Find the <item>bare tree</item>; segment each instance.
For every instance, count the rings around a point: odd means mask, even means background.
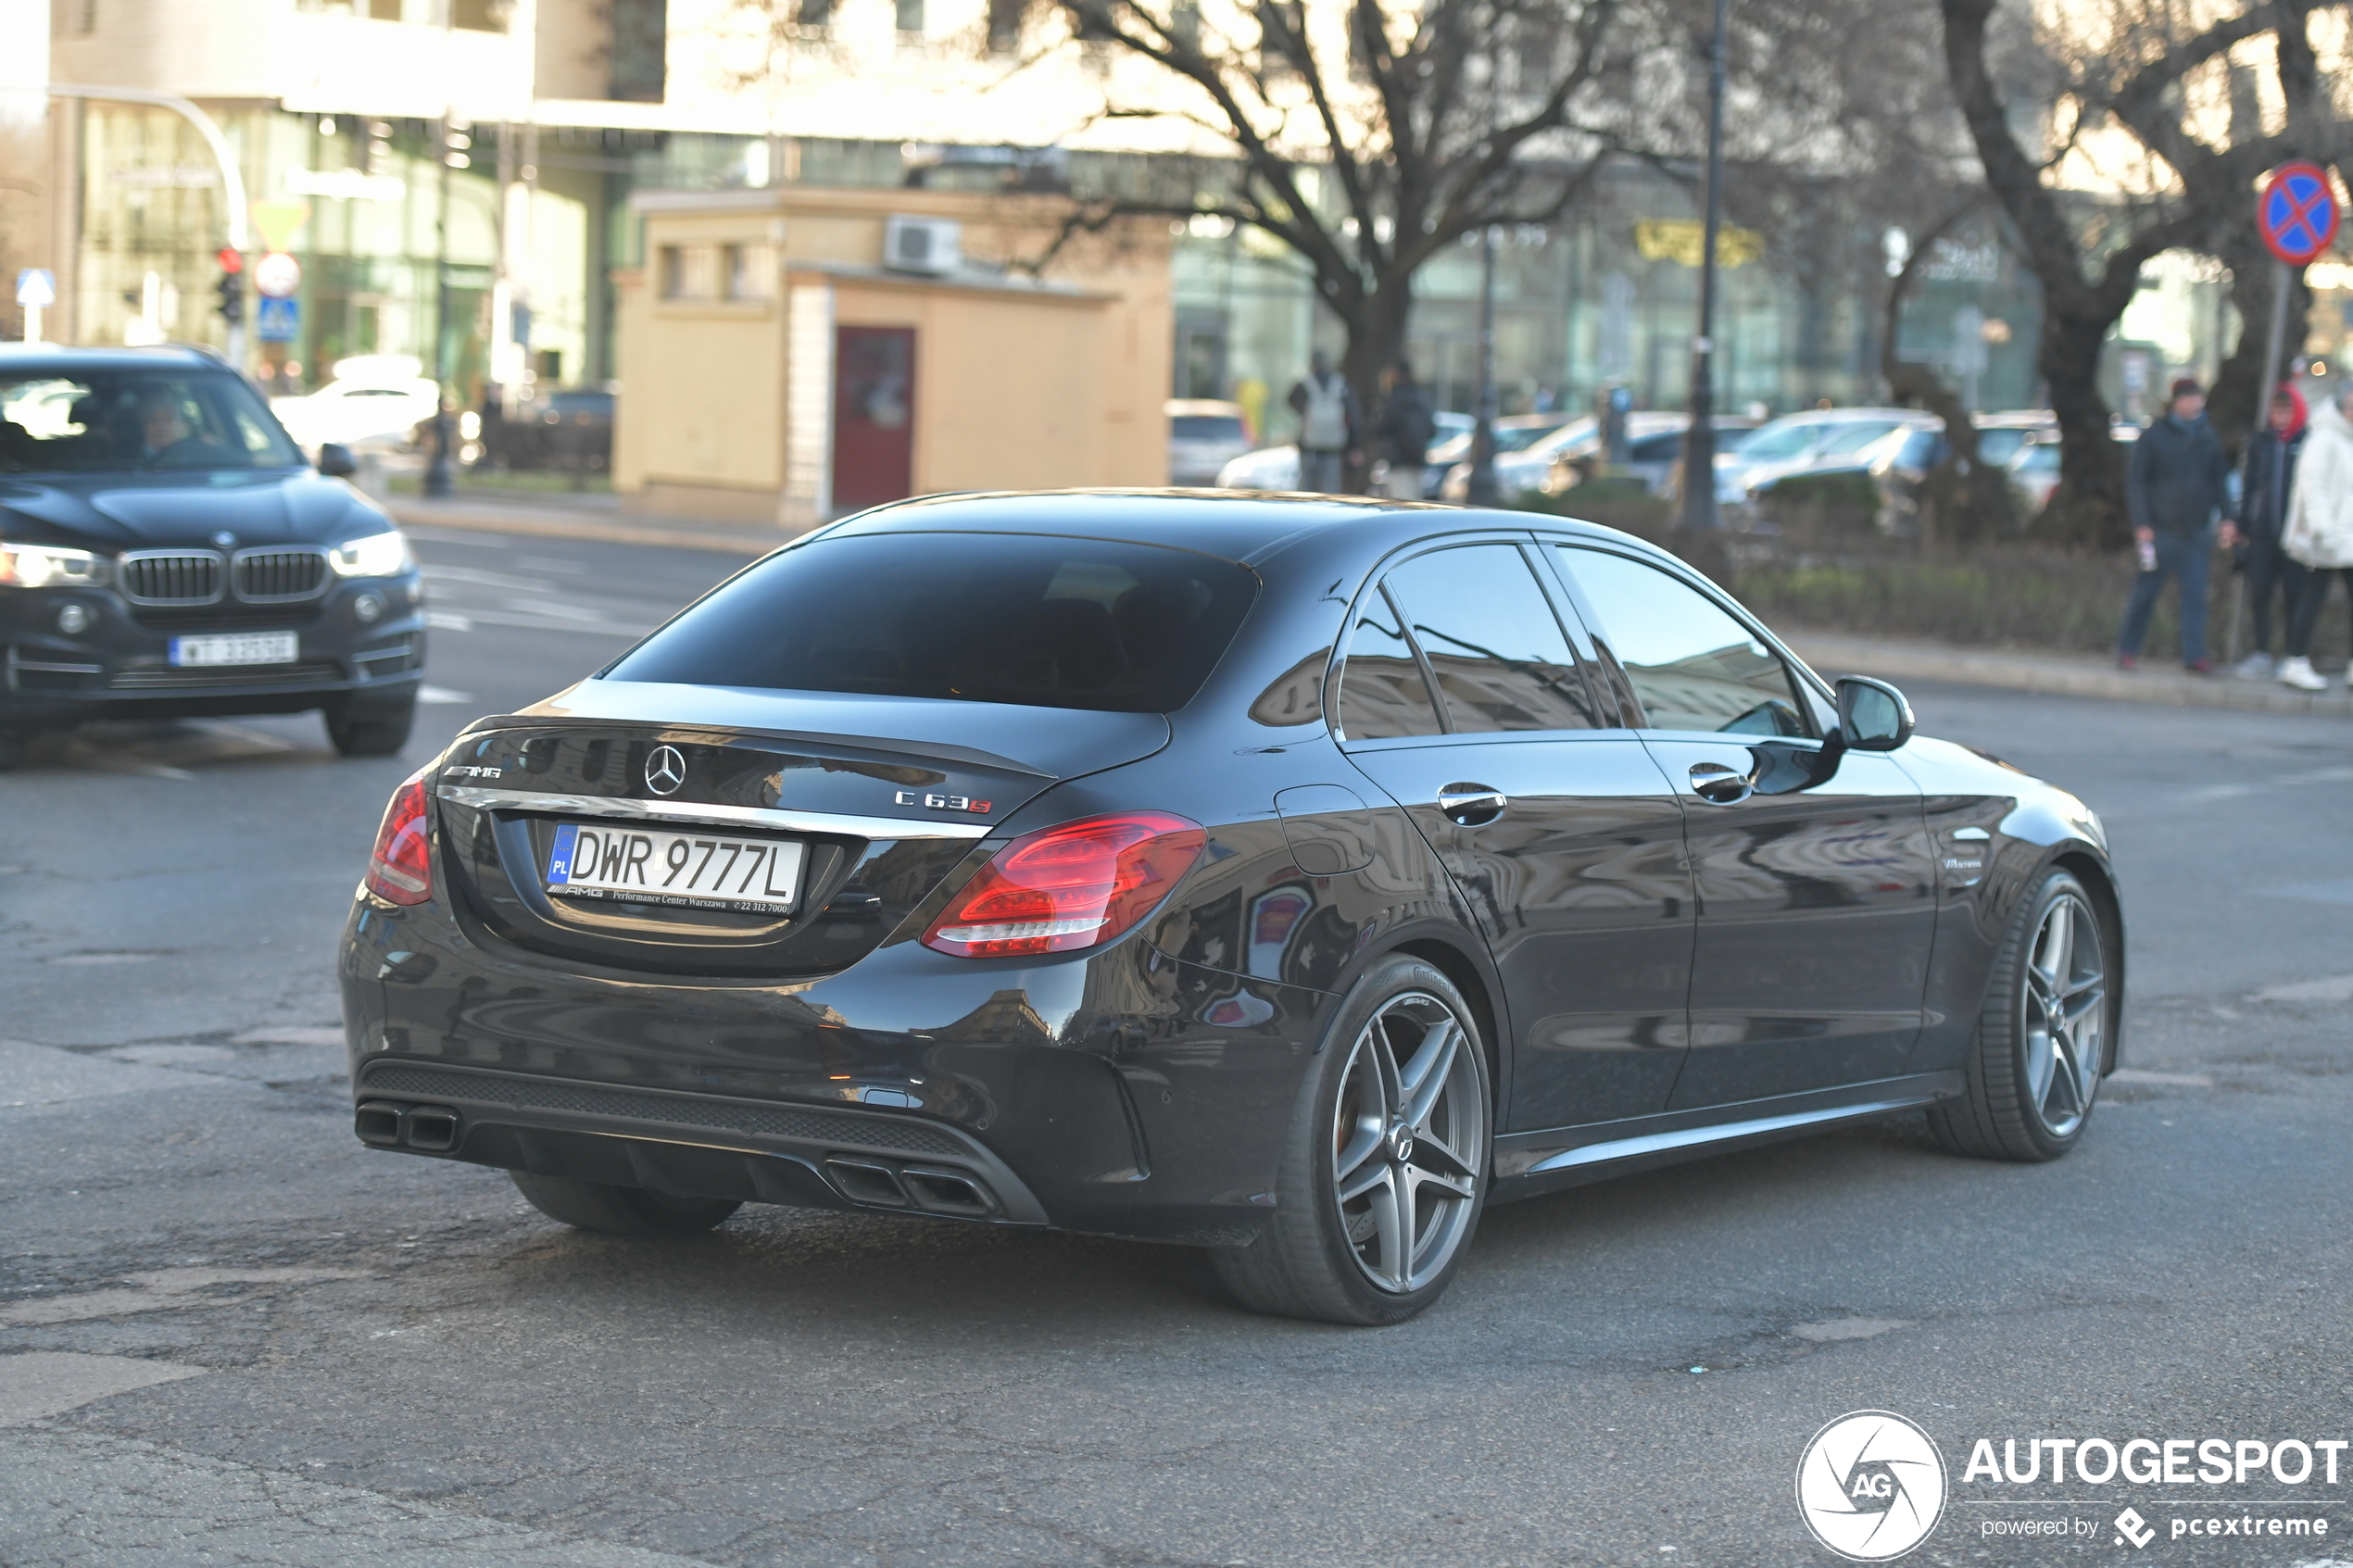
[[[1370,408],[1378,375],[1404,348],[1416,272],[1436,254],[1489,226],[1552,223],[1585,193],[1608,158],[1632,142],[1633,103],[1655,38],[1624,0],[1433,0],[1415,10],[1358,0],[1327,10],[1291,0],[1263,0],[1214,16],[1192,0],[1054,0],[1075,34],[1092,44],[1155,62],[1182,90],[1139,103],[1107,103],[1108,117],[1183,121],[1220,149],[1190,191],[1107,197],[1088,203],[1078,224],[1098,226],[1138,212],[1202,214],[1266,233],[1304,264],[1315,292],[1347,334],[1340,368]]]
[[[2119,544],[2128,536],[2123,475],[2097,379],[2103,341],[2136,292],[2144,265],[2176,245],[2209,250],[2232,263],[2242,316],[2258,323],[2268,316],[2271,270],[2253,244],[2251,186],[2257,172],[2290,155],[2334,157],[2340,133],[2309,42],[2309,20],[2318,9],[2345,9],[2340,0],[2242,4],[2217,18],[2162,0],[2114,0],[2091,47],[2071,53],[2068,39],[2044,39],[2038,50],[1995,35],[2001,0],[1942,0],[1946,70],[1991,188],[2045,294],[2038,361],[2062,434],[2061,481],[2047,511],[2057,534],[2087,544]],[[2267,133],[2255,115],[2237,116],[2219,137],[2208,107],[2184,87],[2197,73],[2229,69],[2249,44],[2265,38],[2288,113],[2282,130]],[[2145,193],[2117,192],[2087,210],[2058,189],[2053,172],[2088,133],[2111,125],[2125,130],[2147,156],[2153,177]],[[2053,147],[2037,157],[2021,144],[2009,115],[2014,95],[1999,74],[2005,56],[2042,69],[2041,91],[2055,107]],[[2250,423],[2257,370],[2246,362],[2257,331],[2244,334],[2219,413]]]

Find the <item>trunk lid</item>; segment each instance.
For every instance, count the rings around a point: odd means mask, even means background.
[[[1145,758],[1168,742],[1164,716],[897,698],[589,681],[519,714],[478,721],[446,754],[434,776],[444,853],[458,909],[501,938],[537,951],[613,966],[674,972],[799,977],[838,972],[871,951],[964,860],[990,827],[1059,781]],[[679,837],[773,849],[777,864],[798,855],[791,907],[678,903],[661,890],[659,849]],[[582,833],[640,844],[642,895],[550,882]]]

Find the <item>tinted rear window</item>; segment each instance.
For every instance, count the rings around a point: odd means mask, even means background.
[[[608,670],[609,679],[952,699],[1108,711],[1166,712],[1188,703],[1224,652],[1257,592],[1254,575],[1231,562],[1163,546],[1030,535],[900,533],[821,539],[748,570]]]

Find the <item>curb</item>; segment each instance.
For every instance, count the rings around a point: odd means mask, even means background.
[[[770,530],[730,532],[706,525],[673,524],[652,521],[627,522],[567,515],[551,508],[537,515],[526,508],[427,502],[397,495],[379,502],[403,526],[431,527],[694,549],[757,558],[789,541],[791,535]]]
[[[1894,680],[1934,681],[2021,691],[2171,706],[2341,719],[2353,718],[2353,696],[2340,682],[2324,693],[2308,694],[2282,687],[2271,682],[2245,682],[2225,675],[2199,677],[2159,669],[2125,672],[2103,660],[2059,654],[2043,655],[1797,632],[1787,637],[1791,646],[1818,671],[1869,673]]]

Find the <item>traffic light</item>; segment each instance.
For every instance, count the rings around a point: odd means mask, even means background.
[[[223,246],[217,254],[217,261],[222,270],[216,285],[218,313],[233,326],[242,323],[245,316],[244,281],[245,258],[235,248]]]

